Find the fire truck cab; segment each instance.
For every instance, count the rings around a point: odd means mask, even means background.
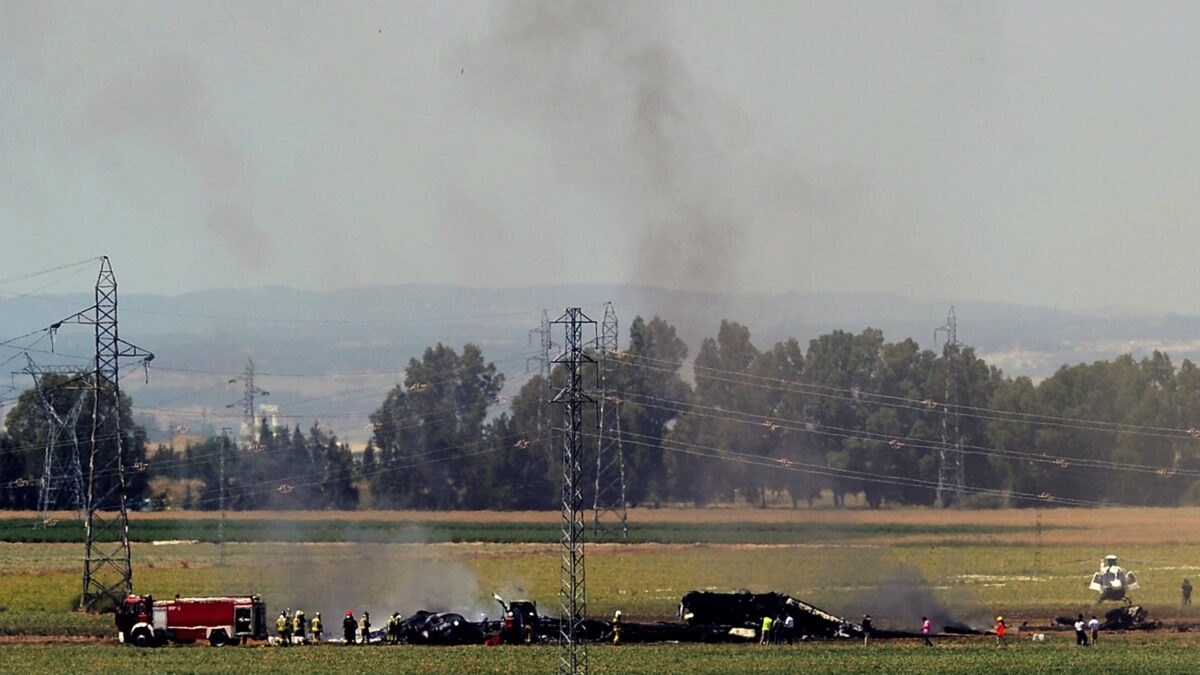
[[[185,643],[206,640],[213,646],[235,645],[244,640],[263,640],[267,639],[266,608],[260,594],[245,596],[187,598],[177,597],[171,600],[154,600],[152,596],[130,595],[117,609],[115,618],[119,642],[141,646],[160,646],[168,642]]]

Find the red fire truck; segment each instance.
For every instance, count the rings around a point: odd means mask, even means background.
[[[144,646],[160,646],[167,642],[188,643],[206,639],[212,646],[235,645],[244,640],[267,640],[266,608],[260,594],[245,596],[185,598],[176,597],[171,600],[154,600],[152,596],[131,595],[117,608],[115,620],[119,639],[122,643]]]

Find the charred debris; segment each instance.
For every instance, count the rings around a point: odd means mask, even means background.
[[[777,593],[721,593],[694,591],[683,596],[678,611],[680,622],[635,623],[621,622],[620,643],[659,642],[745,642],[759,639],[758,631],[764,616],[793,618],[795,640],[857,638],[862,636],[862,626],[794,598]],[[420,611],[400,622],[400,640],[410,644],[449,645],[486,644],[527,644],[557,641],[560,627],[558,618],[539,614],[535,603],[525,600],[506,602],[498,596],[494,596],[503,610],[502,619],[473,622],[458,613]],[[613,640],[613,626],[609,621],[589,620],[583,623],[584,639],[596,642]],[[889,631],[872,631],[878,637],[911,637],[915,634]],[[385,642],[386,630],[372,633],[372,642]]]
[[[1154,630],[1162,627],[1162,622],[1149,619],[1147,610],[1141,605],[1128,605],[1109,610],[1104,615],[1104,620],[1099,628],[1106,631],[1113,630]],[[1074,624],[1075,618],[1068,616],[1062,616],[1055,619],[1056,624],[1070,627]]]

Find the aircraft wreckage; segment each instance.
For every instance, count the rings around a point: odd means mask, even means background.
[[[621,643],[656,642],[743,642],[755,640],[763,616],[782,617],[792,615],[795,625],[794,634],[797,639],[829,639],[862,637],[861,626],[794,598],[776,593],[721,593],[694,591],[683,596],[678,609],[681,622],[621,623]],[[535,603],[528,601],[506,602],[498,596],[494,596],[502,607],[502,619],[473,622],[456,613],[420,611],[402,620],[400,627],[401,641],[411,644],[447,645],[490,644],[524,644],[554,642],[559,638],[560,623],[558,618],[538,614]],[[588,641],[610,641],[613,636],[611,623],[599,620],[585,620],[582,625],[582,638]],[[371,642],[385,642],[386,630],[372,632]],[[887,631],[873,631],[881,637],[889,636]],[[908,633],[895,633],[895,637],[912,635]]]
[[[679,622],[636,623],[622,622],[620,643],[678,642],[729,643],[755,641],[764,616],[777,618],[791,616],[794,621],[794,638],[800,640],[831,640],[863,637],[862,626],[795,598],[780,593],[725,593],[693,591],[684,595],[678,607]],[[503,619],[471,623],[459,614],[419,612],[402,623],[402,640],[412,644],[455,645],[480,644],[532,644],[558,641],[560,624],[557,617],[538,615],[535,602],[526,601],[506,602],[494,595],[503,609]],[[1103,630],[1150,630],[1161,626],[1160,622],[1149,620],[1145,608],[1136,605],[1111,610],[1105,614]],[[613,640],[612,626],[608,621],[588,620],[582,624],[582,639],[595,642]],[[872,636],[880,638],[902,638],[921,637],[918,632],[872,629]],[[960,635],[984,635],[984,631],[957,624],[947,624],[943,634]],[[372,635],[372,641],[383,641],[384,631]],[[1074,621],[1069,617],[1062,617],[1058,622],[1068,626]]]

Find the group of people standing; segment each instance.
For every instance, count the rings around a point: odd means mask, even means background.
[[[372,626],[369,611],[364,611],[360,619],[356,620],[352,611],[348,610],[343,621],[343,643],[347,645],[354,644],[370,645],[370,636]],[[403,620],[400,612],[395,612],[387,619],[387,630],[384,641],[389,644],[399,644],[401,636],[401,627]]]
[[[309,644],[307,635],[310,630],[313,643],[320,643],[323,633],[323,627],[320,612],[316,612],[310,623],[302,610],[298,609],[290,618],[287,609],[281,612],[276,622],[280,644],[284,646],[295,644]]]
[[[782,614],[776,617],[768,615],[763,617],[759,645],[770,644],[780,645],[785,642],[789,645],[793,643],[795,630],[795,618],[790,614]]]
[[[1094,614],[1090,620],[1085,622],[1083,614],[1079,614],[1074,626],[1078,646],[1089,646],[1089,639],[1088,633],[1090,632],[1091,641],[1090,644],[1094,645],[1097,642],[1100,625],[1099,621]]]
[[[316,612],[311,621],[307,619],[303,610],[298,610],[290,617],[287,609],[280,613],[276,622],[279,644],[286,646],[296,644],[317,644],[322,642],[324,629],[320,612]],[[371,627],[369,612],[364,611],[360,619],[356,619],[352,611],[347,611],[343,623],[343,644],[369,644]],[[398,611],[388,620],[388,642],[394,643],[399,641],[400,627],[400,615]]]

